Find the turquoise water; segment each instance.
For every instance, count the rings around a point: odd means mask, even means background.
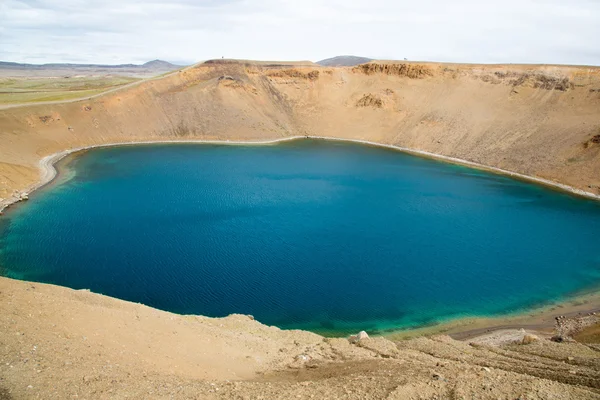
[[[600,283],[600,204],[534,185],[463,167],[420,158],[386,149],[339,142],[304,140],[268,146],[165,145],[102,148],[71,159],[59,181],[33,194],[30,201],[10,210],[0,221],[0,265],[5,276],[81,288],[179,313],[223,316],[233,313],[253,314],[259,321],[285,328],[302,328],[329,334],[343,334],[364,329],[371,332],[427,325],[457,317],[501,315],[564,297],[574,292],[595,287]]]

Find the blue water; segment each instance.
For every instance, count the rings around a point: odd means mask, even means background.
[[[268,146],[154,145],[97,149],[70,159],[62,168],[61,178],[0,218],[0,272],[9,277],[81,288],[179,313],[223,316],[233,313],[253,314],[259,321],[285,328],[301,328],[329,334],[343,334],[361,329],[373,332],[420,326],[459,317],[500,315],[563,298],[575,292],[596,287],[600,282],[600,204],[534,185],[463,167],[415,157],[387,149],[337,142],[304,140]]]

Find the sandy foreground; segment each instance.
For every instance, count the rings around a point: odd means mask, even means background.
[[[184,142],[263,144],[328,133],[328,138],[380,145],[532,181],[594,199],[600,195],[600,68],[592,67],[375,62],[356,68],[327,68],[304,65],[275,65],[230,60],[196,65],[158,79],[152,79],[83,100],[0,109],[0,209],[56,177],[54,163],[72,152],[99,146],[157,142]],[[49,285],[0,278],[0,400],[28,398],[283,398],[408,399],[412,398],[569,399],[600,398],[600,345],[572,341],[570,337],[584,329],[597,329],[597,315],[587,315],[600,308],[600,295],[592,293],[526,313],[497,319],[469,318],[442,325],[353,342],[345,338],[328,339],[312,333],[265,326],[247,316],[235,315],[219,319],[174,314],[88,292]],[[539,339],[521,345],[527,333],[535,333]]]
[[[0,278],[0,399],[49,398],[247,398],[354,398],[358,399],[461,398],[600,399],[600,345],[571,342],[555,343],[542,335],[530,344],[520,344],[526,332],[519,330],[507,330],[487,335],[466,342],[439,335],[395,342],[382,337],[364,339],[355,344],[344,338],[329,339],[305,331],[286,331],[263,325],[246,315],[234,315],[224,318],[178,315],[92,293],[55,286]]]

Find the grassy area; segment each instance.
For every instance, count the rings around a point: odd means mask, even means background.
[[[67,78],[63,77],[55,78],[0,78],[0,105],[27,103],[46,101],[59,101],[72,99],[83,98],[98,94],[104,91],[128,84],[140,80],[137,78],[118,76],[102,76],[98,77],[81,77]]]

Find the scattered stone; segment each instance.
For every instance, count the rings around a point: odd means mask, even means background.
[[[252,315],[247,315],[247,317],[251,320],[255,320],[254,316]]]
[[[560,337],[563,341],[565,340],[569,340],[572,336],[576,335],[583,330],[588,327],[596,324],[600,322],[600,320],[597,316],[593,315],[582,315],[580,312],[579,315],[574,317],[568,318],[563,317],[556,321],[555,326],[556,337]]]
[[[359,107],[366,107],[381,108],[385,105],[384,104],[383,100],[379,97],[375,95],[368,93],[370,94],[365,94],[362,98],[357,101],[356,106]]]
[[[357,335],[353,335],[348,339],[350,342],[351,343],[358,343],[363,340],[369,339],[369,338],[368,334],[364,331],[360,331]]]
[[[535,335],[531,334],[526,334],[523,338],[521,343],[524,345],[530,344],[535,342],[539,340],[539,337]]]
[[[490,368],[486,367],[484,367],[481,369],[485,372],[489,372],[487,373],[491,372]]]

